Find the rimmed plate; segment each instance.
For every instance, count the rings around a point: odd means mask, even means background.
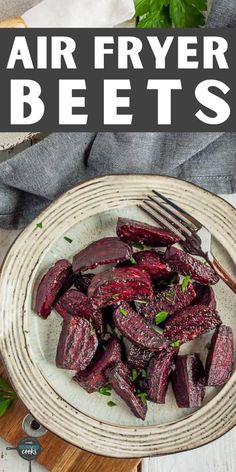
[[[87,181],[67,192],[42,213],[19,237],[9,252],[2,269],[0,291],[1,306],[0,347],[3,358],[16,391],[31,413],[46,427],[66,440],[91,452],[116,457],[139,457],[176,452],[199,446],[217,438],[235,425],[236,421],[234,396],[236,392],[236,373],[221,390],[208,389],[203,407],[197,411],[177,409],[170,387],[166,405],[149,405],[149,412],[144,423],[133,416],[122,401],[114,394],[109,398],[96,394],[89,395],[71,381],[73,372],[57,369],[54,363],[56,346],[61,326],[61,320],[55,312],[44,322],[33,311],[33,297],[37,283],[43,272],[58,259],[64,257],[71,258],[74,253],[92,241],[106,235],[114,235],[117,216],[123,215],[149,222],[137,207],[137,203],[154,187],[176,201],[209,228],[214,238],[214,249],[223,265],[234,272],[236,257],[236,211],[228,204],[214,195],[189,183],[170,177],[151,175],[116,175]],[[235,296],[221,281],[216,287],[216,294],[219,311],[224,322],[232,326],[236,339],[236,323],[234,314]],[[211,335],[207,335],[183,347],[184,351],[201,353],[202,358],[206,357],[207,352],[205,347]],[[111,397],[118,405],[109,409],[107,402]],[[73,240],[70,245],[63,237],[68,236]],[[42,230],[35,225],[42,221]]]

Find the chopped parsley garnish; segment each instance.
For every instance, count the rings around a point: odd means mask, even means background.
[[[140,373],[142,378],[146,378],[147,377],[147,373],[145,369],[141,369]]]
[[[180,340],[177,340],[170,343],[171,348],[172,347],[176,348],[180,347]]]
[[[36,227],[40,229],[44,228],[43,227],[43,223],[41,222],[37,224]]]
[[[134,368],[131,369],[130,379],[133,381],[134,381],[138,378],[138,374],[136,369]]]
[[[158,325],[164,321],[165,321],[169,314],[169,313],[170,312],[162,310],[164,311],[161,311],[155,315],[154,321],[156,325]]]
[[[143,300],[134,300],[135,303],[143,304],[147,304],[147,301]]]
[[[107,402],[107,404],[109,407],[113,407],[116,406],[116,403],[110,400],[110,401]]]
[[[134,248],[141,249],[141,250],[145,248],[144,247],[142,243],[137,242],[133,242],[132,245]]]
[[[184,276],[186,277],[183,279],[181,287],[183,293],[184,292],[185,292],[189,284],[191,278],[190,275],[186,275],[188,276]]]
[[[105,351],[107,351],[107,347],[104,345],[102,345],[102,349]]]
[[[128,311],[122,308],[119,309],[120,314],[124,315],[122,316],[127,316],[128,315]]]
[[[68,243],[72,243],[74,241],[72,239],[67,236],[64,236],[64,240],[68,242]]]
[[[131,256],[130,259],[129,259],[132,264],[137,264],[137,263],[133,256]]]
[[[106,396],[111,396],[111,387],[107,386],[103,386],[105,387],[101,387],[99,390],[99,393]]]
[[[147,403],[147,393],[145,392],[140,392],[139,394],[138,392],[138,397],[139,397],[145,406]]]
[[[112,295],[111,298],[113,299],[117,298],[120,294],[121,293],[116,293]]]
[[[107,324],[107,332],[113,334],[115,334],[116,331],[114,330],[116,329],[115,326],[116,325],[113,325]]]

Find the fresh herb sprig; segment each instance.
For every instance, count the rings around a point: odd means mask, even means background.
[[[11,404],[16,398],[17,400],[17,396],[16,394],[10,385],[7,384],[4,379],[0,378],[0,417],[4,415],[4,414],[7,410]]]
[[[207,10],[207,0],[135,0],[135,16],[138,18],[137,27],[142,28],[167,28],[171,27],[176,28],[198,27],[203,26],[205,22],[205,18],[204,14]]]

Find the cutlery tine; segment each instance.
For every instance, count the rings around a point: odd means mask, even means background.
[[[155,204],[155,206],[150,204],[150,202],[145,201],[146,204],[155,211],[162,215],[163,216],[177,229],[181,228],[182,232],[184,232],[186,235],[191,236],[194,230],[190,229],[190,225],[186,226],[183,224],[180,218],[176,218],[172,211],[166,208],[158,202],[152,197],[148,195],[148,199]]]
[[[175,210],[176,210],[174,213],[173,209],[172,212],[179,218],[181,218],[183,224],[183,222],[184,222],[188,224],[193,224],[197,229],[198,230],[202,228],[202,226],[199,221],[194,218],[191,214],[184,210],[171,200],[159,192],[155,190],[152,190],[152,193],[160,198],[164,201],[169,205]],[[158,203],[162,205],[163,207],[163,203],[158,201]],[[171,211],[169,208],[168,207],[168,211]],[[180,212],[181,216],[179,214]]]
[[[145,201],[142,205],[140,204],[137,206],[148,215],[162,227],[162,228],[167,229],[179,236],[182,241],[186,241],[186,237],[182,234],[183,233],[171,224],[162,216],[154,209],[152,207],[149,203]],[[149,211],[152,210],[154,211]]]

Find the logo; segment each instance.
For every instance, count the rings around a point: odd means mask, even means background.
[[[8,447],[6,448],[9,449],[13,449],[17,450],[18,453],[21,458],[25,460],[30,461],[36,460],[41,452],[42,448],[38,440],[34,438],[26,437],[21,440],[18,444],[16,448]]]

